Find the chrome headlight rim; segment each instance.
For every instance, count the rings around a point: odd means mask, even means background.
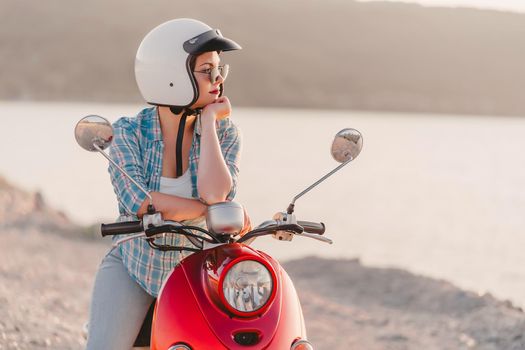
[[[306,350],[310,349],[312,350],[314,349],[312,345],[308,340],[304,339],[298,339],[294,341],[290,349],[291,350],[299,350],[299,347],[307,346]]]
[[[277,275],[272,265],[266,260],[257,256],[250,255],[248,256],[243,256],[230,261],[223,269],[220,275],[218,286],[219,297],[222,303],[227,309],[231,313],[237,316],[244,317],[251,317],[259,315],[265,312],[272,304],[275,298],[277,289]],[[247,312],[238,310],[231,305],[227,300],[223,288],[224,281],[229,271],[239,263],[244,261],[254,261],[261,264],[266,268],[270,275],[272,280],[272,290],[268,299],[264,305],[255,310]]]
[[[187,345],[183,343],[180,343],[173,345],[168,348],[168,350],[192,350],[192,348]]]

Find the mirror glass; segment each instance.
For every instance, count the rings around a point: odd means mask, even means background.
[[[347,128],[338,132],[335,137],[332,145],[331,152],[333,158],[338,162],[343,163],[349,160],[353,160],[358,156],[361,151],[363,143],[361,133],[357,130],[351,128]]]
[[[83,148],[89,151],[94,152],[98,150],[94,147],[94,143],[103,150],[109,146],[113,137],[113,130],[109,121],[102,117],[95,115],[90,115],[81,119],[77,124],[75,128],[75,137],[78,144]]]

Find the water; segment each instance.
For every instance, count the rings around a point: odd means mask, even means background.
[[[325,222],[328,234],[335,242],[332,246],[308,239],[296,239],[292,242],[279,242],[269,238],[259,240],[256,245],[282,260],[313,254],[329,257],[358,257],[367,265],[404,267],[413,272],[449,280],[459,286],[482,293],[486,291],[525,307],[525,258],[521,248],[525,246],[525,163],[522,151],[525,147],[525,118],[393,114],[381,113],[246,109],[236,108],[232,117],[243,132],[244,144],[240,185],[237,200],[245,205],[256,223],[270,218],[277,211],[285,209],[293,196],[336,166],[328,152],[334,134],[346,126],[362,131],[364,138],[364,150],[355,161],[297,202],[296,213],[299,219]],[[86,114],[100,114],[112,121],[122,115],[133,115],[141,107],[133,105],[63,104],[51,103],[15,103],[1,102],[0,146],[1,152],[0,172],[15,184],[29,190],[41,190],[48,202],[79,222],[110,221],[116,216],[116,203],[107,172],[107,161],[99,155],[82,150],[74,141],[73,130],[77,121]]]

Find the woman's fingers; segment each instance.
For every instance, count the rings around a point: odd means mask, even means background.
[[[248,232],[252,229],[251,220],[245,208],[244,211],[244,226],[240,233],[241,236]]]
[[[225,96],[223,96],[214,101],[214,103],[216,106],[215,113],[216,111],[216,119],[219,120],[223,119],[229,116],[231,112],[231,105],[229,99]]]
[[[207,114],[208,113],[212,115],[215,120],[221,120],[226,118],[230,115],[231,111],[231,105],[229,99],[225,96],[221,96],[223,97],[218,98],[211,103],[204,107],[203,114]]]

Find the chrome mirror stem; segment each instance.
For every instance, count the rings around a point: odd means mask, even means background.
[[[287,212],[288,214],[292,214],[294,209],[294,207],[296,200],[303,196],[322,182],[339,170],[353,160],[353,158],[351,158],[346,161],[338,166],[330,172],[317,181],[306,189],[294,197],[294,198],[287,208]]]
[[[338,132],[335,137],[332,144],[331,151],[332,157],[341,164],[333,170],[327,174],[296,196],[294,198],[287,208],[287,213],[291,215],[294,211],[295,202],[298,199],[322,182],[353,160],[360,154],[363,144],[362,135],[357,129],[347,128]]]
[[[109,161],[123,174],[143,192],[148,197],[150,206],[154,205],[153,204],[153,200],[152,197],[149,192],[148,192],[137,182],[124,170],[105,153],[94,141],[93,146],[99,153],[100,153]]]

